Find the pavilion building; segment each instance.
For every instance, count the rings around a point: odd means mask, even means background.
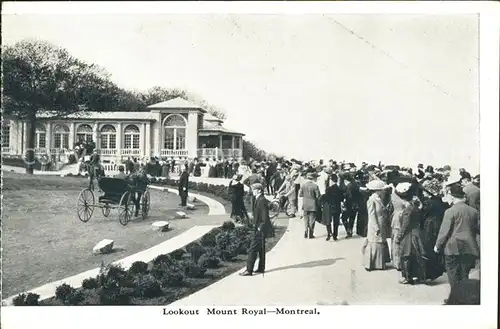
[[[151,105],[142,111],[96,112],[87,111],[57,120],[43,121],[36,127],[35,150],[36,156],[61,154],[73,148],[77,141],[94,141],[103,163],[118,163],[129,157],[144,158],[155,157],[179,160],[189,160],[197,158],[203,161],[209,158],[242,160],[243,133],[228,130],[222,125],[223,121],[211,115],[204,109],[181,98],[176,98],[171,100]],[[23,156],[27,149],[26,131],[27,127],[26,123],[5,118],[2,122],[2,156]]]

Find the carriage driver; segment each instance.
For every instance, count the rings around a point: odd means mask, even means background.
[[[147,188],[149,181],[145,171],[145,167],[142,165],[139,170],[135,172],[128,176],[128,180],[131,187],[131,191],[133,196],[135,207],[135,217],[138,217],[139,212],[140,208],[140,201],[143,193]]]

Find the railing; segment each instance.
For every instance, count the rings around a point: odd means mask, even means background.
[[[6,147],[2,146],[2,154],[6,154],[10,153],[10,147],[6,146],[4,146]]]
[[[198,157],[202,159],[211,158],[217,158],[221,157],[226,158],[240,158],[242,155],[242,150],[240,149],[230,149],[208,148],[201,148],[203,149],[198,149],[197,153]]]
[[[181,157],[179,156],[186,157],[188,156],[188,150],[179,150],[165,149],[161,149],[160,154],[162,156],[176,156]]]
[[[141,156],[141,150],[139,149],[121,149],[119,153],[124,156]]]
[[[97,153],[103,156],[116,156],[118,152],[118,150],[116,149],[97,149]]]
[[[43,154],[47,154],[47,150],[49,149],[46,148],[36,148],[35,147],[34,152],[36,155]]]

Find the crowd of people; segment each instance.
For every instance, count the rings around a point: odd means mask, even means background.
[[[243,161],[229,184],[233,197],[233,210],[231,215],[238,220],[249,217],[244,202],[245,184],[252,195],[253,185],[269,194],[278,194],[288,205],[287,214],[291,217],[300,216],[304,222],[304,239],[314,239],[316,221],[326,225],[326,240],[338,240],[340,222],[344,226],[347,238],[351,238],[354,233],[365,238],[362,250],[364,267],[368,271],[388,269],[390,265],[401,272],[400,284],[429,283],[446,273],[453,292],[456,287],[467,286],[461,281],[468,280],[470,272],[479,262],[480,175],[473,176],[462,167],[455,175],[449,166],[436,168],[419,164],[415,170],[398,166],[370,165],[364,162],[359,168],[351,163],[338,163],[332,160],[325,164],[322,160],[318,162],[282,161],[271,160],[263,162]],[[477,299],[463,303],[479,303]],[[478,294],[461,294],[465,296],[478,296]]]

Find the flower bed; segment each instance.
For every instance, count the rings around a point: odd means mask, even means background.
[[[128,270],[116,265],[103,266],[98,277],[84,279],[81,288],[74,288],[66,284],[58,286],[54,297],[43,301],[39,301],[39,296],[31,293],[18,295],[13,301],[15,306],[37,306],[98,305],[165,305],[189,295],[211,284],[243,267],[246,262],[246,255],[250,240],[251,229],[244,226],[237,226],[232,222],[228,221],[219,227],[215,228],[197,240],[180,249],[158,256],[151,262],[134,262]],[[276,227],[276,236],[267,240],[266,246],[267,252],[275,245],[285,231],[285,227]]]

